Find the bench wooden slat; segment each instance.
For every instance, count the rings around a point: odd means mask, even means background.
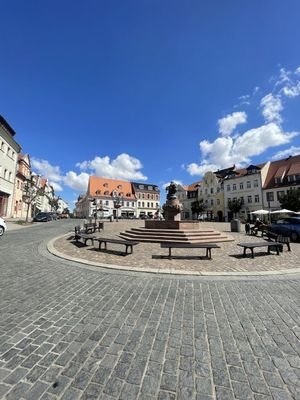
[[[214,243],[188,243],[170,242],[164,242],[160,243],[161,248],[168,248],[169,250],[169,258],[173,257],[172,256],[171,253],[171,249],[174,248],[205,248],[206,250],[206,257],[210,259],[212,259],[211,253],[211,249],[214,248],[219,248],[221,247]]]
[[[95,238],[94,241],[98,241],[99,243],[99,249],[101,249],[101,246],[103,242],[106,250],[107,248],[107,243],[117,244],[121,244],[125,245],[126,248],[125,251],[126,254],[130,254],[128,252],[129,247],[131,250],[131,255],[133,252],[133,246],[134,246],[140,243],[136,241],[128,241],[120,239],[106,238],[100,237],[102,238]]]
[[[254,257],[254,248],[259,247],[268,247],[268,253],[270,253],[271,249],[271,247],[275,247],[276,249],[277,255],[279,255],[280,248],[282,245],[281,243],[277,242],[269,241],[271,242],[265,241],[267,242],[257,242],[241,243],[237,244],[238,246],[243,247],[244,251],[243,250],[243,255],[246,256],[246,250],[249,249],[250,249],[252,257],[253,259]]]

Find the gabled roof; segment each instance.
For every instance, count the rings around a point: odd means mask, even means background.
[[[198,181],[196,182],[195,182],[187,186],[187,190],[189,191],[193,191],[197,190],[199,189],[197,188],[202,186],[202,181]]]
[[[225,178],[230,172],[234,172],[235,168],[235,165],[231,166],[233,167],[229,167],[221,170],[216,170],[218,171],[212,172],[219,178]]]
[[[89,180],[87,195],[90,196],[98,196],[111,197],[114,191],[119,196],[125,197],[129,199],[135,199],[135,197],[132,190],[132,186],[130,182],[121,180],[110,179],[101,177],[91,176],[90,175]]]
[[[265,182],[264,187],[262,188],[266,189],[281,186],[288,186],[291,184],[287,180],[287,176],[300,174],[300,154],[295,156],[291,156],[285,159],[278,160],[270,162],[270,164]],[[282,182],[279,184],[275,184],[275,178],[282,178]]]

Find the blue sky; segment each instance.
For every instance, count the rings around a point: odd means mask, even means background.
[[[47,177],[59,195],[69,202],[71,209],[78,194],[85,191],[89,174],[160,184],[163,192],[164,185],[172,179],[187,184],[197,181],[206,170],[234,165],[241,166],[300,153],[300,122],[299,118],[300,94],[300,27],[299,20],[300,4],[298,0],[254,0],[250,2],[214,0],[201,1],[151,0],[82,1],[72,0],[12,1],[1,3],[0,46],[1,50],[0,73],[0,113],[11,125],[17,133],[16,140],[21,144],[23,152],[30,154],[35,171]]]

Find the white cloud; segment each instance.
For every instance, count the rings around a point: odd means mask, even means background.
[[[285,69],[286,68],[281,68],[280,71],[279,75],[279,79],[276,81],[275,86],[280,86],[280,85],[289,83],[291,79],[290,78],[291,74],[292,76],[292,72]]]
[[[187,171],[192,175],[201,175],[210,170],[215,170],[228,167],[234,164],[238,167],[242,166],[250,162],[252,156],[256,156],[262,153],[269,148],[275,147],[280,145],[289,143],[299,133],[295,132],[284,132],[276,123],[270,123],[256,128],[251,129],[240,135],[235,139],[231,137],[219,137],[214,142],[202,141],[200,143],[200,151],[203,159],[200,164],[192,163],[187,166]]]
[[[65,185],[75,190],[81,191],[82,192],[86,192],[88,187],[89,176],[91,176],[87,173],[83,172],[79,174],[73,171],[69,171],[65,176],[63,179]]]
[[[298,82],[294,85],[290,86],[286,86],[282,88],[282,93],[283,91],[284,95],[291,98],[296,97],[300,95],[300,82]]]
[[[38,174],[42,176],[47,178],[50,181],[55,182],[59,182],[62,180],[62,176],[60,171],[60,167],[51,165],[47,160],[42,160],[34,158],[32,158],[31,161],[32,166],[34,170],[36,170]]]
[[[147,180],[147,177],[143,175],[141,171],[139,171],[143,166],[139,160],[125,153],[122,153],[112,160],[107,156],[101,158],[97,156],[92,160],[88,161],[84,161],[75,165],[82,170],[89,170],[94,171],[94,174],[98,176],[104,176],[108,178],[116,179],[133,180]]]
[[[300,67],[297,67],[295,71],[296,76],[297,75],[300,75]]]
[[[63,191],[63,187],[58,183],[57,182],[49,181],[49,183],[53,188],[55,192],[59,192]]]
[[[281,123],[282,119],[280,113],[283,109],[282,103],[280,98],[279,96],[275,96],[271,93],[269,93],[269,94],[262,98],[260,104],[262,108],[262,113],[267,123],[268,122],[272,122]]]
[[[287,158],[285,157],[299,155],[300,153],[300,147],[291,146],[290,148],[277,152],[272,158],[273,160],[282,159]]]
[[[219,131],[223,136],[227,136],[231,134],[233,132],[237,125],[242,124],[247,122],[247,114],[244,112],[234,112],[231,114],[229,114],[225,117],[218,120],[219,130]],[[246,96],[241,96],[244,97]]]

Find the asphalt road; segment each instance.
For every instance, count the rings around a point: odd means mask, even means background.
[[[7,232],[0,240],[0,399],[112,399],[186,399],[191,400],[226,399],[300,399],[300,276],[244,278],[175,277],[88,268],[55,257],[47,252],[46,244],[49,239],[72,229],[75,221],[51,221],[33,227]]]

